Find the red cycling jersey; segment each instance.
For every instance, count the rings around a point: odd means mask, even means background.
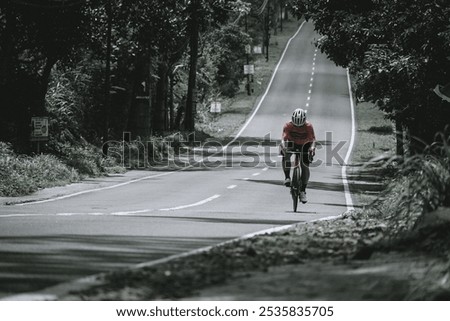
[[[293,144],[300,145],[306,145],[304,144],[315,142],[315,135],[314,130],[312,125],[308,120],[304,125],[299,127],[295,126],[292,122],[288,122],[284,125],[283,130],[282,139],[285,141],[291,141],[295,143]]]

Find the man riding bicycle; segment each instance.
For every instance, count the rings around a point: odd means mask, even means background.
[[[284,125],[283,130],[281,147],[282,159],[282,165],[285,176],[284,186],[290,187],[291,181],[290,176],[292,151],[301,151],[302,155],[300,158],[300,162],[302,173],[301,177],[302,185],[300,193],[300,200],[303,204],[307,202],[306,189],[310,176],[309,166],[311,159],[315,154],[315,147],[316,141],[313,127],[311,123],[306,120],[306,110],[298,108],[292,113],[292,120]]]

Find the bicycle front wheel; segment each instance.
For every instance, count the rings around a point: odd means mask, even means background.
[[[291,194],[293,202],[293,211],[296,212],[297,210],[301,184],[300,171],[297,166],[296,168],[295,166],[293,173],[293,178],[291,184]]]

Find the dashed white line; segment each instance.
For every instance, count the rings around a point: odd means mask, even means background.
[[[262,173],[255,173],[253,174],[251,175],[253,176],[258,176]]]
[[[236,185],[231,185],[226,188],[232,190],[230,189],[234,189],[238,186]]]

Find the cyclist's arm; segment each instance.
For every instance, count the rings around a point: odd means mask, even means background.
[[[309,153],[313,156],[315,155],[316,147],[316,140],[313,126],[311,125],[310,129],[311,131],[310,135],[312,140],[311,145],[309,149]]]

